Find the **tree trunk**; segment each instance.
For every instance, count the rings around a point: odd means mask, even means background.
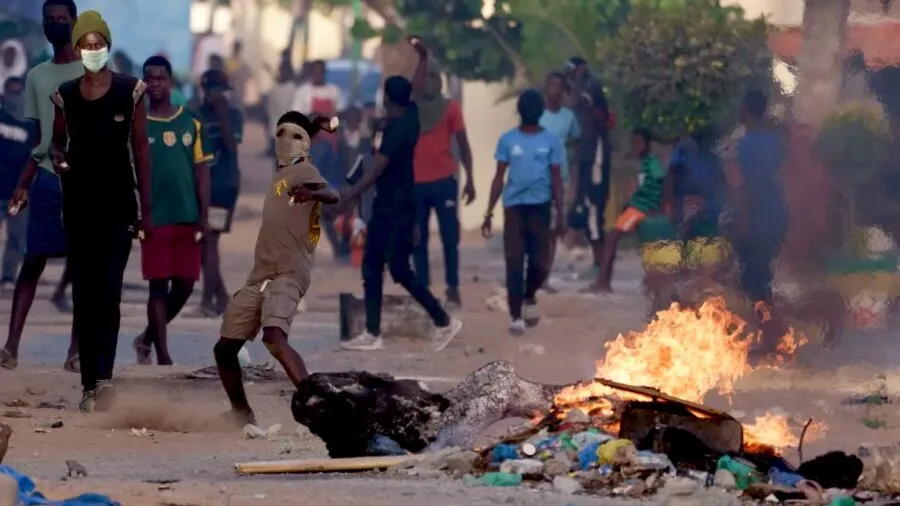
[[[796,102],[796,116],[801,122],[816,126],[820,125],[837,103],[842,85],[842,65],[844,58],[845,42],[850,0],[805,0],[802,30],[802,45],[798,59],[799,75]]]

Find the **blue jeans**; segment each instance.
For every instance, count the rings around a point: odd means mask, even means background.
[[[17,277],[18,271],[24,257],[27,232],[27,208],[23,209],[18,215],[14,216],[9,215],[8,209],[9,201],[0,199],[0,223],[5,222],[6,230],[6,240],[2,258],[2,268],[0,268],[0,282],[14,282]]]
[[[448,289],[459,289],[459,258],[460,224],[458,216],[458,185],[455,177],[426,183],[416,184],[415,191],[417,202],[417,214],[420,239],[413,252],[413,257],[416,274],[425,287],[430,285],[429,259],[428,250],[430,217],[432,209],[436,212],[440,237],[443,248],[446,285]]]

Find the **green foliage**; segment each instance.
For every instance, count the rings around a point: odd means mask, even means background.
[[[873,179],[884,167],[890,156],[891,138],[887,123],[879,113],[859,104],[849,104],[837,108],[828,116],[818,134],[815,145],[816,154],[836,177],[840,186],[847,188],[860,188]]]
[[[597,54],[599,44],[616,35],[630,12],[632,0],[509,0],[510,11],[522,24],[521,58],[526,68],[529,79],[533,84],[541,83],[548,72],[561,70],[564,63],[573,56],[583,56],[590,62]]]
[[[717,0],[671,0],[667,2],[648,0],[633,0],[629,15],[616,36],[600,43],[596,61],[612,91],[612,100],[626,126],[645,126],[659,138],[668,139],[709,128],[725,132],[737,123],[740,101],[745,91],[753,87],[768,91],[772,88],[771,54],[767,46],[769,27],[764,20],[746,20],[740,8],[722,7]]]

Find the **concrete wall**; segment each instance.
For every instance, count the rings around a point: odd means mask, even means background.
[[[473,153],[474,165],[473,170],[477,195],[476,201],[470,206],[460,208],[461,223],[464,230],[474,230],[481,226],[488,201],[491,182],[494,176],[496,163],[493,157],[497,140],[502,133],[511,128],[517,123],[514,100],[498,104],[496,102],[506,88],[502,85],[479,82],[463,82],[463,113],[469,139]],[[495,219],[495,226],[499,228],[502,223],[501,219]]]
[[[781,26],[799,26],[802,22],[804,0],[722,0],[722,5],[738,5],[743,8],[748,17],[754,18],[764,15],[768,18],[771,23]]]

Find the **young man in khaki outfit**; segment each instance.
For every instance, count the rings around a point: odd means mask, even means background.
[[[309,150],[311,139],[321,129],[334,130],[336,126],[321,118],[314,122],[299,112],[291,111],[282,116],[278,123],[276,137],[277,172],[263,205],[262,222],[255,249],[254,266],[245,285],[230,300],[224,315],[219,342],[215,345],[214,352],[221,380],[232,406],[230,415],[238,424],[255,423],[255,416],[247,400],[242,381],[242,372],[237,355],[247,340],[253,340],[262,328],[264,345],[281,364],[292,382],[297,386],[309,375],[301,357],[286,341],[298,304],[310,285],[313,256],[321,234],[320,221],[322,205],[339,202],[338,194],[330,188],[315,166],[309,163]]]

